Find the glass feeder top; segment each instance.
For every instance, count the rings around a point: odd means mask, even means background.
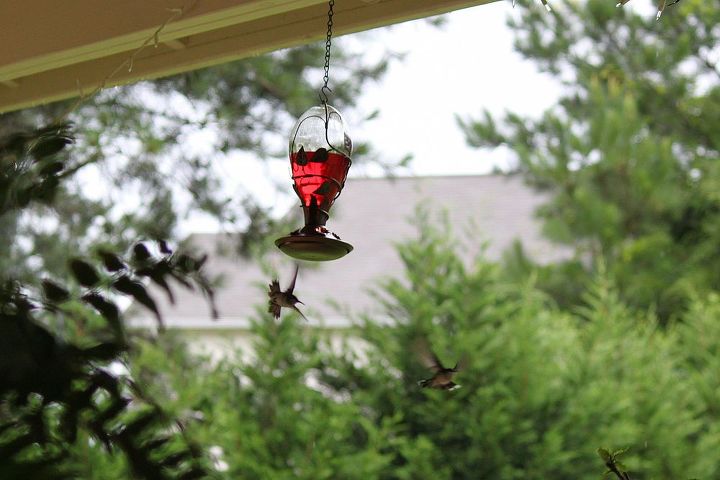
[[[291,132],[289,146],[290,154],[297,153],[301,147],[307,152],[312,152],[321,148],[339,153],[349,157],[352,153],[352,142],[347,133],[345,122],[338,110],[329,105],[318,105],[311,108],[301,115]],[[327,117],[327,136],[325,125]]]

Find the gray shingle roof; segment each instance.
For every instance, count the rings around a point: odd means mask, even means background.
[[[528,253],[538,261],[549,262],[568,256],[568,251],[552,244],[540,237],[540,224],[533,213],[543,200],[543,196],[524,185],[519,177],[497,175],[475,176],[413,177],[390,179],[348,179],[342,194],[332,209],[328,227],[356,248],[347,257],[331,262],[315,263],[319,268],[301,268],[295,292],[306,305],[306,314],[313,322],[323,316],[326,326],[340,326],[347,323],[326,301],[329,297],[355,311],[372,310],[374,303],[366,291],[381,277],[402,275],[402,266],[393,244],[418,236],[411,222],[416,206],[421,203],[435,211],[446,209],[454,233],[475,249],[468,258],[478,251],[484,241],[488,242],[486,253],[489,258],[498,259],[503,251],[517,238],[521,239]],[[257,285],[266,287],[269,280],[256,263],[243,259],[222,257],[214,253],[222,235],[196,234],[189,240],[211,254],[206,267],[213,274],[223,274],[225,281],[223,288],[216,293],[221,319],[215,322],[209,319],[207,305],[200,295],[182,294],[175,307],[163,303],[162,308],[169,326],[179,328],[238,328],[247,324],[246,318],[254,314],[254,305],[267,303],[267,296]],[[279,269],[281,286],[285,288],[292,270],[292,260],[278,252],[272,253],[269,259]]]

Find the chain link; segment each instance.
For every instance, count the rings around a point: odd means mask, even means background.
[[[333,9],[335,2],[334,0],[329,0],[328,6],[329,5],[327,26],[326,45],[324,71],[324,75],[323,79],[324,83],[320,93],[320,98],[323,105],[326,105],[328,100],[327,93],[333,91],[328,87],[329,79],[330,58],[331,50],[333,20],[333,16],[334,14]]]

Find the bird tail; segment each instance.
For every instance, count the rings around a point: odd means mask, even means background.
[[[427,388],[430,387],[432,379],[424,379],[417,382],[418,385],[423,388]]]

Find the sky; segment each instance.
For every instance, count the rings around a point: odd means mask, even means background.
[[[381,82],[369,85],[357,103],[364,112],[380,111],[379,116],[372,121],[349,125],[350,135],[356,143],[368,142],[387,159],[399,159],[408,154],[414,155],[410,170],[399,173],[419,175],[460,175],[488,173],[495,165],[503,165],[512,154],[507,149],[479,150],[468,147],[456,120],[456,115],[466,118],[480,115],[484,108],[497,115],[509,110],[524,115],[537,116],[555,103],[561,92],[561,86],[556,80],[538,72],[534,65],[513,51],[513,34],[506,25],[506,17],[514,13],[510,1],[501,1],[457,11],[446,15],[446,22],[439,28],[424,20],[413,21],[346,37],[343,41],[362,42],[370,56],[385,49],[405,53],[404,60],[393,62]],[[277,215],[285,213],[297,200],[291,193],[289,161],[251,162],[250,158],[238,156],[217,163],[229,183],[275,207]],[[181,224],[181,230],[188,232],[217,232],[217,225],[208,218],[193,216]],[[380,175],[383,171],[379,168],[351,168],[349,179],[356,175]],[[243,162],[244,179],[236,177],[236,162]],[[288,192],[276,191],[275,183],[288,181]],[[538,0],[535,7],[545,11]],[[308,109],[316,99],[308,99]]]
[[[503,164],[510,153],[506,151],[480,151],[468,147],[455,119],[456,115],[466,118],[479,116],[484,108],[501,115],[506,110],[536,116],[555,103],[562,89],[557,81],[538,72],[534,65],[513,51],[513,34],[506,25],[506,17],[514,11],[508,0],[452,12],[446,16],[447,22],[442,28],[434,27],[426,21],[414,21],[374,31],[379,43],[407,54],[403,61],[393,64],[382,83],[368,88],[361,100],[360,105],[378,106],[381,112],[378,119],[357,129],[357,133],[382,151],[398,158],[409,152],[414,156],[412,172],[421,175],[474,174],[489,172],[494,164]],[[538,0],[536,7],[545,11]]]

